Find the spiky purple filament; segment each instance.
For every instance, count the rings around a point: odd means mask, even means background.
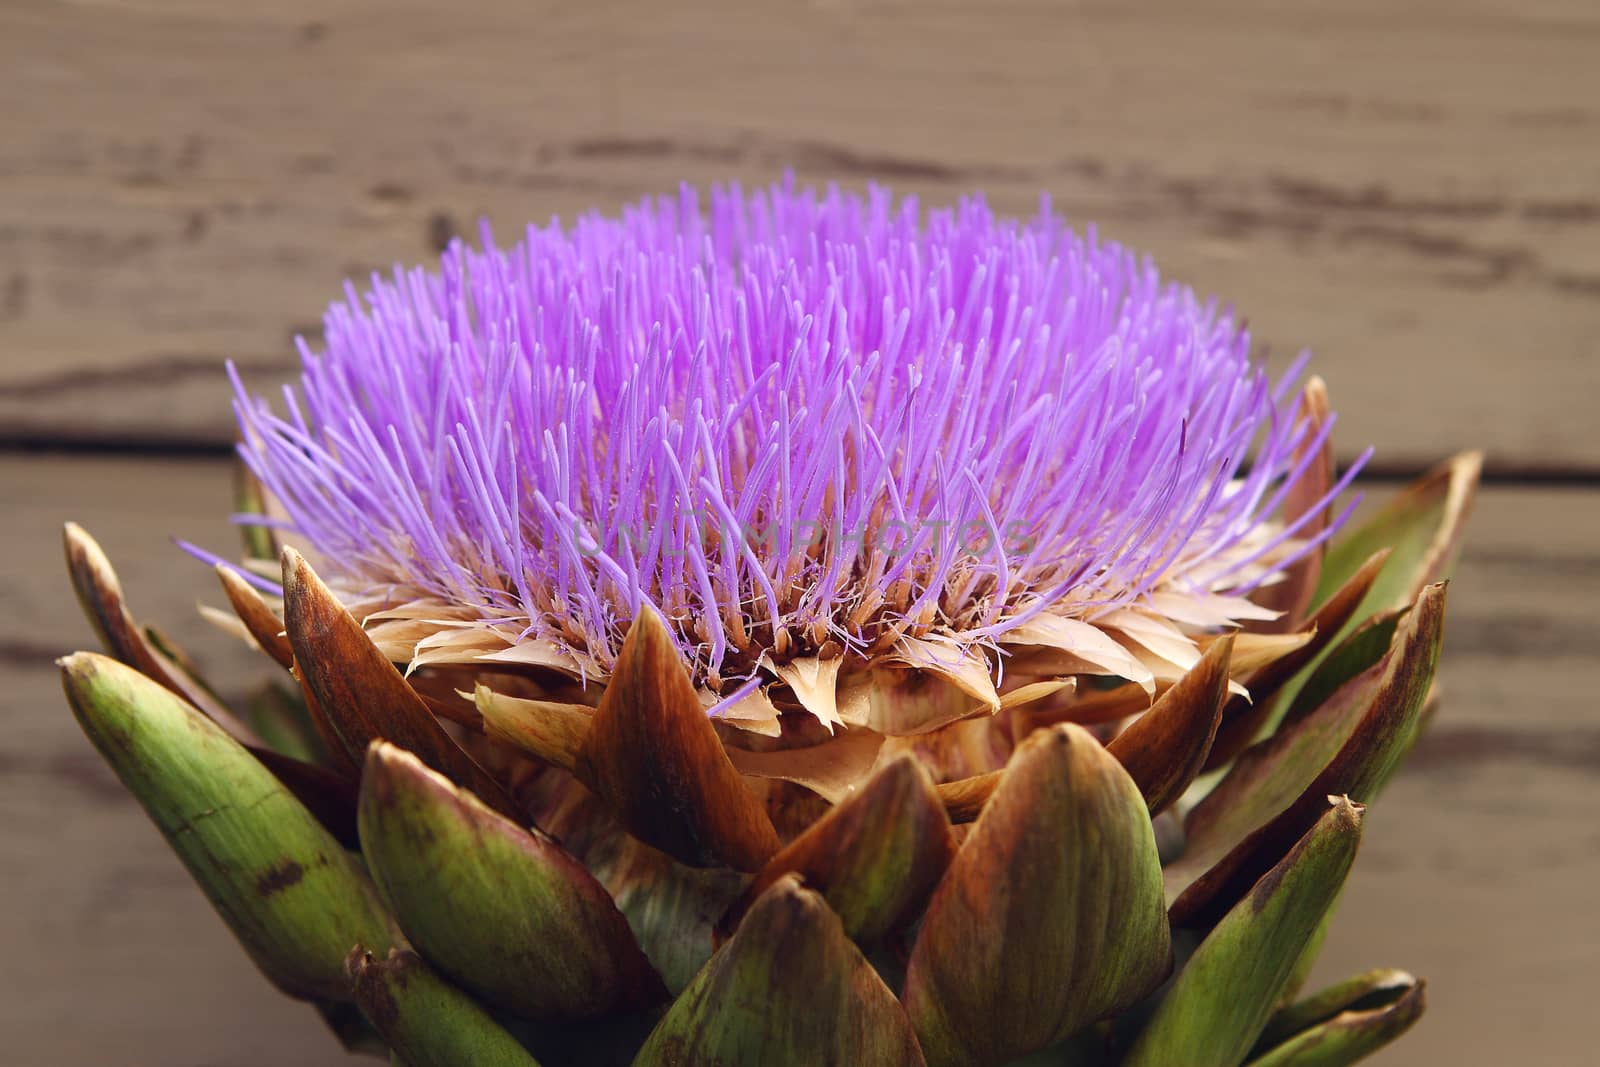
[[[1244,591],[1259,581],[1262,525],[1303,469],[1292,457],[1312,428],[1291,418],[1288,375],[1274,388],[1249,358],[1250,338],[1232,319],[1120,247],[1072,232],[1045,207],[1031,223],[996,218],[980,198],[922,217],[915,200],[783,186],[756,193],[714,190],[706,213],[690,188],[608,218],[585,216],[572,229],[531,227],[512,249],[451,247],[438,273],[399,270],[329,308],[323,353],[304,347],[301,394],[285,389],[286,418],[238,390],[244,457],[308,541],[354,580],[478,609],[484,619],[610,663],[629,621],[646,601],[673,622],[686,653],[706,677],[749,672],[758,656],[827,648],[882,649],[904,632],[983,642],[1041,609],[1087,613],[1132,601],[1158,584]]]

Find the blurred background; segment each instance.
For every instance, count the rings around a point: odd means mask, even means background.
[[[1405,966],[1429,979],[1430,1012],[1383,1063],[1587,1063],[1600,938],[1593,888],[1600,880],[1600,732],[1588,670],[1600,645],[1600,436],[1592,415],[1600,379],[1600,8],[1588,0],[1321,0],[707,3],[469,3],[153,0],[5,0],[0,5],[0,814],[0,1059],[21,1065],[342,1063],[315,1014],[272,994],[66,713],[52,659],[93,642],[61,571],[59,524],[75,518],[100,538],[142,618],[157,621],[239,691],[266,675],[260,663],[196,619],[194,601],[218,599],[210,574],[169,545],[173,534],[228,549],[230,415],[223,359],[264,388],[295,374],[294,334],[317,341],[321,311],[346,278],[425,258],[488,218],[508,240],[524,222],[619,206],[682,181],[881,181],[935,204],[981,189],[999,209],[1028,213],[1047,191],[1059,211],[1153,255],[1166,273],[1241,308],[1267,358],[1280,366],[1306,346],[1331,387],[1345,456],[1377,446],[1366,488],[1374,497],[1461,447],[1486,448],[1489,474],[1452,593],[1441,715],[1375,814],[1317,977],[1324,983],[1377,965]]]

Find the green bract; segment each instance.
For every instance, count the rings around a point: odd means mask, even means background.
[[[1306,595],[1283,591],[1286,624],[1200,637],[1204,652],[1187,672],[1151,685],[1090,684],[1065,662],[1012,689],[961,683],[995,701],[936,728],[887,736],[847,716],[910,724],[953,700],[949,671],[932,678],[908,660],[875,671],[832,694],[842,719],[831,727],[775,701],[776,731],[712,720],[661,619],[647,609],[634,621],[605,685],[588,689],[544,663],[396,667],[383,627],[355,617],[298,553],[284,551],[282,603],[224,570],[224,588],[245,630],[288,672],[239,719],[220,704],[178,651],[137,624],[102,553],[79,528],[66,532],[73,581],[111,656],[79,652],[61,661],[68,701],[88,736],[153,819],[262,971],[285,993],[314,1003],[349,1045],[387,1047],[401,1064],[998,1065],[1017,1062],[1109,1067],[1332,1067],[1353,1062],[1401,1034],[1422,1012],[1423,984],[1402,971],[1373,971],[1296,1002],[1356,853],[1364,814],[1422,730],[1442,635],[1446,576],[1477,475],[1476,458],[1463,456],[1401,494],[1292,577]],[[788,677],[797,698],[831,684],[824,660]]]

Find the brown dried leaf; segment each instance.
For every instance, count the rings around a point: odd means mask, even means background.
[[[1315,639],[1313,632],[1308,629],[1301,632],[1286,634],[1264,634],[1241,632],[1197,639],[1203,649],[1228,636],[1234,637],[1230,673],[1233,678],[1242,678],[1300,652]],[[1253,688],[1249,695],[1255,696]]]
[[[975,821],[990,798],[998,787],[1005,773],[1003,769],[938,785],[936,790],[943,804],[949,821],[954,824],[963,824]]]
[[[576,768],[595,710],[586,706],[550,701],[519,698],[499,693],[479,683],[474,692],[474,703],[482,717],[485,730],[490,738],[516,747],[540,759],[570,771]]]
[[[728,746],[726,755],[740,774],[756,778],[777,779],[792,782],[807,788],[833,803],[841,802],[853,793],[870,774],[878,759],[885,740],[881,735],[862,729],[846,728],[835,734],[833,738],[814,745],[760,752]]]

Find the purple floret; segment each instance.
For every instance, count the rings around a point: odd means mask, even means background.
[[[1292,372],[1275,386],[1250,359],[1250,336],[1231,317],[1117,245],[1072,231],[1046,207],[1030,222],[996,217],[979,197],[924,215],[915,200],[782,185],[757,192],[713,189],[706,209],[691,188],[608,217],[530,228],[515,246],[450,247],[436,271],[398,268],[328,309],[323,351],[302,347],[303,379],[281,418],[239,388],[244,458],[305,538],[348,581],[467,607],[517,637],[546,639],[607,666],[640,606],[651,603],[673,624],[687,657],[707,676],[748,675],[758,655],[885,648],[901,634],[984,643],[1041,610],[1085,612],[1133,602],[1155,587],[1245,593],[1266,571],[1250,564],[1293,543],[1294,528],[1262,536],[1286,489],[1305,472],[1315,427],[1293,418]]]

